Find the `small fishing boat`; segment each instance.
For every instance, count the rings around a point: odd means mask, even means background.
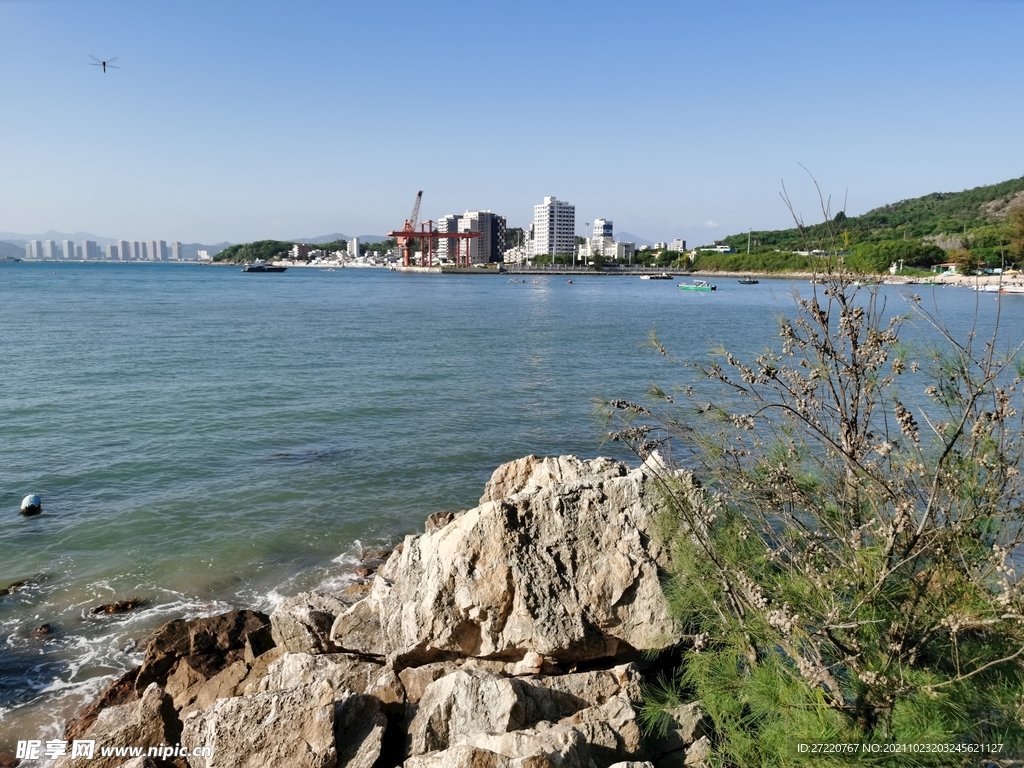
[[[751,277],[744,278],[738,279],[738,283],[746,285],[757,284],[759,283],[759,280]]]
[[[694,280],[692,284],[684,283],[677,284],[681,290],[700,291],[716,291],[716,286],[703,280]]]

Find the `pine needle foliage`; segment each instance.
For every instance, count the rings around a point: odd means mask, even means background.
[[[610,435],[646,459],[657,451],[661,457],[662,509],[658,533],[672,559],[664,588],[672,610],[685,628],[683,662],[676,674],[651,688],[642,719],[653,732],[665,727],[668,709],[697,698],[714,724],[713,764],[727,768],[815,765],[920,766],[985,765],[1024,754],[1024,586],[1016,571],[1024,555],[1020,467],[1024,445],[1021,396],[1022,368],[1014,350],[997,355],[995,337],[956,339],[910,295],[907,314],[891,317],[877,289],[858,288],[853,274],[831,263],[806,297],[797,296],[794,316],[780,319],[777,342],[748,363],[721,349],[702,362],[680,362],[691,375],[690,385],[671,390],[652,386],[648,401],[605,401],[600,408],[612,422]],[[911,312],[932,322],[938,347],[916,353],[900,341],[900,328]],[[858,744],[854,753],[801,753],[798,744]],[[924,751],[899,745],[932,745],[960,751]],[[671,354],[652,332],[651,347],[671,359]],[[705,403],[710,384],[722,396]]]

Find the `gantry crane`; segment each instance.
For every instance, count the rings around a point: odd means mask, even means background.
[[[417,229],[420,206],[423,193],[421,189],[417,194],[411,215],[404,223],[402,230],[386,233],[390,237],[395,237],[397,246],[402,249],[404,266],[412,266],[412,243],[414,239],[420,239],[421,266],[433,266],[433,255],[438,241],[443,238],[456,244],[455,260],[457,265],[470,266],[470,255],[469,240],[482,237],[480,232],[440,233],[433,229],[433,221],[426,221]],[[464,258],[462,251],[463,241],[466,245]]]

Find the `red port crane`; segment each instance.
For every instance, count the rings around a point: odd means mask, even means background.
[[[412,243],[414,239],[420,240],[421,261],[420,266],[433,267],[433,254],[436,249],[436,242],[442,238],[455,243],[456,247],[455,260],[457,266],[470,266],[470,239],[482,237],[482,233],[476,232],[452,233],[442,233],[433,229],[433,221],[429,220],[425,222],[417,229],[420,206],[423,193],[421,189],[417,194],[411,215],[404,223],[402,230],[387,232],[388,237],[396,237],[396,243],[403,251],[403,264],[408,267],[412,265]],[[463,256],[462,241],[466,242],[465,254]]]

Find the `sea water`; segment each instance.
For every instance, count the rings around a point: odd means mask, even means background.
[[[244,274],[237,268],[176,264],[0,263],[0,588],[27,578],[29,585],[0,599],[0,750],[21,739],[57,737],[66,719],[113,677],[140,661],[139,643],[163,621],[245,607],[270,611],[278,600],[306,589],[344,588],[353,562],[365,547],[386,546],[419,529],[428,513],[473,507],[495,466],[526,454],[628,457],[617,444],[606,442],[591,399],[596,397],[639,399],[653,380],[665,386],[682,381],[686,371],[642,345],[652,328],[677,357],[700,358],[717,343],[748,356],[773,343],[777,314],[793,312],[792,290],[810,294],[807,282],[769,280],[749,287],[721,279],[716,293],[679,292],[675,282],[598,276],[516,278],[494,275],[413,275],[377,270],[291,269],[282,274]],[[965,332],[979,308],[983,326],[994,318],[994,300],[962,288],[927,291],[956,332]],[[139,597],[143,607],[121,616],[92,615],[98,605]],[[20,499],[31,492],[42,496],[43,515],[20,517]],[[1019,328],[1024,296],[1003,303],[1004,324]],[[907,310],[893,288],[884,290],[897,312]],[[53,634],[31,636],[45,622]]]

